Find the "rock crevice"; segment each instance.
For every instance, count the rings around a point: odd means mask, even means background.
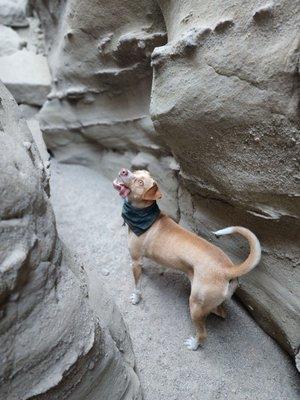
[[[42,159],[24,119],[20,117],[20,112],[14,100],[4,86],[0,83],[0,118],[1,122],[0,139],[1,156],[0,163],[0,282],[0,340],[1,354],[0,377],[0,397],[8,400],[43,399],[96,399],[103,392],[104,398],[117,399],[141,399],[140,385],[134,370],[134,363],[131,344],[123,321],[116,308],[108,317],[110,302],[103,289],[102,298],[98,293],[97,312],[92,303],[95,293],[88,288],[86,274],[75,259],[61,243],[57,234],[54,215],[49,197],[47,172]],[[102,283],[97,279],[97,291],[101,292]],[[122,351],[117,347],[116,343],[122,344]]]

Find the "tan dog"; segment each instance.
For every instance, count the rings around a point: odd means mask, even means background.
[[[203,343],[207,336],[205,321],[210,312],[225,318],[226,314],[222,304],[226,300],[230,299],[237,286],[237,278],[252,270],[259,262],[261,257],[261,248],[257,237],[248,229],[241,227],[231,227],[215,232],[216,236],[238,233],[245,237],[248,241],[250,246],[250,253],[247,259],[239,265],[235,265],[222,250],[193,233],[187,231],[163,213],[159,213],[153,223],[147,211],[156,206],[156,201],[162,196],[156,183],[147,171],[141,170],[133,172],[123,168],[114,182],[114,186],[122,197],[127,199],[127,204],[133,212],[133,222],[140,211],[147,219],[149,216],[151,226],[143,233],[135,234],[130,228],[128,241],[130,254],[132,259],[132,267],[135,284],[135,289],[131,297],[132,304],[137,304],[141,298],[141,285],[142,263],[143,257],[147,257],[164,266],[185,272],[191,281],[191,293],[189,301],[191,318],[196,328],[196,337],[189,338],[185,343],[189,349],[195,350]]]

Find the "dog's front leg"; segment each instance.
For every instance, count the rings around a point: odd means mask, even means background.
[[[132,270],[134,278],[135,286],[135,287],[134,291],[130,297],[131,303],[135,305],[139,303],[141,299],[141,284],[142,266],[142,262],[141,258],[136,260],[132,260]]]

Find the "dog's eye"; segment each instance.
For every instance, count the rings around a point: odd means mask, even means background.
[[[138,183],[140,186],[143,186],[144,184],[143,180],[139,180]]]

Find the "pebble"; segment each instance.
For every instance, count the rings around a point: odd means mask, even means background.
[[[102,273],[104,276],[107,276],[111,273],[106,269],[104,269],[103,268]]]

